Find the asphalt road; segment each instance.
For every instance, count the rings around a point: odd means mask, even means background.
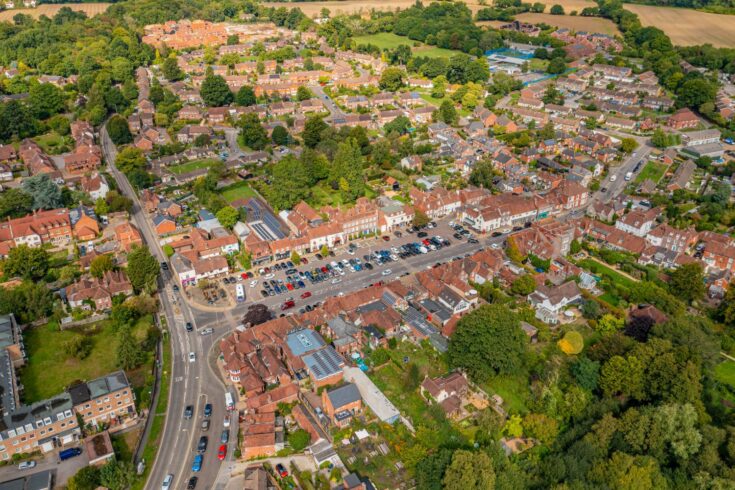
[[[195,317],[186,302],[178,300],[170,290],[175,280],[170,272],[164,272],[159,279],[159,296],[169,329],[172,353],[171,388],[169,392],[168,409],[160,446],[145,489],[159,489],[165,476],[170,473],[175,476],[173,489],[183,489],[192,474],[190,470],[199,437],[204,404],[208,402],[213,403],[213,413],[208,434],[210,442],[202,467],[197,488],[212,488],[222,463],[217,458],[217,451],[225,413],[224,396],[224,387],[207,362],[214,340],[211,336],[204,336],[185,332],[185,323],[190,321],[198,328]],[[100,140],[111,175],[115,178],[122,193],[133,201],[131,219],[140,231],[146,245],[159,262],[165,261],[166,257],[143,209],[136,193],[126,178],[114,165],[117,152],[104,127],[100,132]],[[182,417],[186,405],[194,405],[194,417],[188,421]],[[195,352],[196,362],[189,362],[189,352]],[[232,459],[232,451],[228,449],[228,459]]]
[[[604,192],[598,191],[594,197],[598,200],[606,203],[616,198],[644,167],[648,157],[654,148],[649,145],[649,140],[642,138],[638,139],[640,146],[623,161],[619,166],[611,168],[607,176],[601,183],[600,189],[608,189]],[[625,176],[628,172],[632,172],[636,165],[643,162],[640,169],[632,176],[631,181],[626,181]],[[613,176],[615,176],[615,181],[612,181]]]

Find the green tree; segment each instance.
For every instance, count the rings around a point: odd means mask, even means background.
[[[100,470],[97,466],[84,466],[71,478],[67,481],[67,490],[95,490],[101,485]]]
[[[494,180],[496,176],[494,167],[491,161],[487,160],[483,160],[477,163],[476,163],[471,172],[469,178],[470,183],[475,186],[491,190],[494,188]]]
[[[111,254],[104,254],[103,255],[99,255],[93,259],[90,264],[90,274],[94,277],[98,278],[102,278],[105,272],[113,270],[115,264],[114,264]]]
[[[443,122],[449,125],[454,125],[458,120],[458,114],[454,105],[452,101],[446,99],[442,101],[442,102],[438,110],[438,119]]]
[[[274,144],[283,146],[288,144],[289,140],[289,135],[288,131],[285,127],[281,125],[277,125],[273,130],[271,135],[271,139]]]
[[[349,138],[345,141],[338,144],[336,153],[333,160],[330,175],[330,181],[340,183],[342,187],[346,184],[346,188],[341,189],[344,201],[353,201],[358,197],[363,195],[365,187],[363,172],[364,158],[355,139]]]
[[[613,356],[609,361],[602,366],[599,383],[600,387],[605,395],[609,397],[621,395],[620,396],[631,397],[639,400],[644,397],[644,382],[643,377],[644,371],[644,367],[639,359],[633,356],[626,358],[619,356]]]
[[[64,109],[64,95],[61,89],[51,84],[45,83],[31,84],[29,92],[28,101],[34,116],[40,119],[46,119],[60,112]]]
[[[119,115],[114,115],[107,121],[107,130],[111,140],[117,145],[128,144],[134,140],[130,131],[128,123],[126,119]]]
[[[222,76],[208,73],[201,85],[200,94],[205,104],[211,107],[218,107],[227,105],[232,102],[234,97],[225,80]]]
[[[567,70],[567,66],[563,58],[553,58],[549,63],[547,67],[547,73],[552,74],[562,74]]]
[[[240,106],[250,106],[255,105],[257,101],[255,93],[252,87],[247,85],[243,85],[238,91],[235,97],[235,103]]]
[[[124,490],[129,488],[135,477],[135,474],[131,463],[112,460],[100,468],[100,478],[101,484],[111,490]]]
[[[289,433],[287,438],[291,449],[298,453],[303,451],[307,447],[310,442],[311,438],[310,434],[306,431],[302,429],[297,430]]]
[[[559,431],[559,427],[557,421],[543,414],[537,413],[528,413],[523,419],[522,425],[524,429],[524,433],[529,437],[537,439],[544,444],[548,444],[554,441]]]
[[[290,261],[295,265],[299,265],[301,262],[301,258],[299,254],[295,251],[292,251],[290,258]]]
[[[297,90],[297,94],[296,97],[298,101],[302,101],[306,100],[311,99],[314,95],[310,89],[306,86],[304,85],[300,85]]]
[[[22,191],[33,197],[33,209],[53,209],[61,207],[63,203],[62,193],[60,189],[51,179],[47,174],[38,174],[24,179],[21,186]]]
[[[410,120],[404,115],[400,115],[390,122],[384,125],[383,129],[385,134],[394,133],[401,135],[406,134],[411,126]]]
[[[239,218],[239,211],[231,206],[225,206],[216,213],[216,217],[222,226],[230,230],[234,227],[237,222]]]
[[[274,164],[271,170],[272,185],[268,187],[267,193],[269,202],[277,209],[282,210],[291,208],[298,202],[307,198],[310,194],[310,178],[304,165],[292,155],[289,155]]]
[[[630,154],[638,147],[638,143],[635,139],[631,138],[622,138],[620,148],[623,153]]]
[[[433,86],[432,87],[431,96],[435,98],[443,98],[446,92],[448,81],[444,75],[440,75],[435,77],[432,82]]]
[[[589,391],[593,391],[597,388],[599,377],[600,366],[599,362],[593,361],[586,357],[581,357],[570,366],[570,370],[579,385],[583,388]]]
[[[597,325],[595,329],[597,331],[604,335],[609,335],[619,331],[623,328],[625,322],[623,318],[619,318],[612,314],[605,314],[597,321]]]
[[[155,290],[158,276],[160,272],[158,261],[153,257],[148,248],[142,247],[134,247],[128,255],[127,275],[132,285],[136,292],[149,291]]]
[[[91,338],[76,334],[74,336],[67,340],[62,344],[62,349],[67,356],[82,360],[89,356],[93,347],[93,343]]]
[[[262,150],[268,144],[268,137],[267,132],[260,122],[260,121],[256,113],[246,113],[241,116],[239,123],[241,136],[245,145],[255,150]]]
[[[553,15],[564,15],[564,7],[558,4],[553,4],[550,10],[550,14]]]
[[[481,382],[493,374],[514,372],[522,367],[526,353],[527,341],[521,329],[518,316],[505,305],[484,305],[461,318],[457,324],[456,330],[449,342],[448,359],[451,366],[465,369],[474,380]]]
[[[118,333],[117,360],[118,367],[125,370],[130,370],[137,367],[141,364],[143,357],[143,353],[141,347],[132,334],[131,327],[125,326],[120,328]]]
[[[506,254],[511,261],[517,264],[522,263],[524,259],[519,250],[514,237],[511,236],[506,239]]]
[[[12,100],[4,104],[0,104],[0,140],[9,140],[14,137],[23,138],[37,134],[39,126],[27,105],[17,100]]]
[[[388,67],[382,73],[379,82],[380,89],[394,92],[397,91],[404,86],[406,74],[403,69],[395,67]]]
[[[526,296],[532,293],[536,288],[536,282],[531,274],[524,274],[516,279],[512,284],[510,289],[512,293],[517,295]]]
[[[315,115],[308,118],[305,124],[304,131],[302,132],[302,136],[305,146],[309,148],[315,148],[320,142],[322,138],[322,134],[329,126],[324,122],[322,117]]]
[[[704,273],[701,264],[697,262],[686,264],[679,267],[670,274],[669,288],[671,293],[677,297],[689,303],[703,298],[706,291],[704,280]]]
[[[7,257],[2,263],[3,274],[7,277],[20,277],[28,280],[37,281],[45,277],[49,269],[49,254],[44,248],[32,248],[27,245],[21,245],[10,249]]]
[[[320,254],[324,257],[328,256],[329,252],[329,248],[325,245],[323,245],[320,250]]]
[[[164,60],[161,68],[163,76],[169,81],[172,82],[180,80],[184,78],[184,74],[182,70],[178,67],[178,62],[175,56],[170,56]]]
[[[446,469],[443,480],[444,490],[491,490],[495,488],[495,483],[496,477],[492,462],[489,456],[484,451],[474,452],[460,449],[454,452],[451,462]]]
[[[126,174],[136,169],[145,169],[146,161],[144,154],[140,149],[130,146],[122,149],[117,155],[115,161],[115,166],[122,172]]]
[[[18,188],[9,188],[0,194],[0,218],[16,218],[24,216],[32,212],[34,200],[33,196]]]

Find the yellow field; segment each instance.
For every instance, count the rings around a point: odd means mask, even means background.
[[[15,15],[20,13],[29,15],[35,18],[45,15],[52,18],[62,7],[68,7],[76,11],[83,11],[90,17],[104,12],[111,4],[109,3],[82,3],[80,4],[42,4],[35,8],[29,8],[13,9],[0,12],[0,22],[5,21],[10,21]]]
[[[265,5],[271,7],[279,7],[284,6],[287,8],[299,7],[308,17],[318,16],[322,8],[327,8],[334,14],[349,14],[361,12],[366,13],[373,9],[380,10],[387,10],[391,11],[408,8],[414,4],[416,0],[370,0],[366,1],[350,0],[302,2],[266,2]],[[562,5],[567,13],[576,10],[580,11],[584,8],[590,6],[597,6],[592,0],[537,0],[549,7],[554,4],[558,4]],[[470,0],[465,2],[472,11],[475,12],[483,7],[475,0]],[[488,6],[492,5],[492,1],[488,1]]]
[[[535,24],[544,23],[562,28],[567,28],[576,31],[582,31],[612,35],[619,35],[620,33],[616,25],[610,20],[597,17],[587,17],[563,15],[558,15],[530,13],[526,13],[515,16],[518,20]]]
[[[624,8],[637,14],[644,26],[654,26],[663,30],[672,40],[673,44],[682,46],[709,43],[717,47],[735,47],[735,16],[708,13],[687,9],[626,4]]]

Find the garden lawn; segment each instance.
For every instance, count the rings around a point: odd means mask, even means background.
[[[251,188],[247,182],[238,182],[222,189],[221,193],[224,198],[230,203],[239,199],[245,199],[257,196],[256,192]]]
[[[371,35],[361,36],[353,38],[357,45],[364,44],[371,44],[381,49],[393,49],[400,45],[406,45],[410,47],[414,55],[434,58],[443,57],[448,58],[459,53],[459,51],[441,48],[424,44],[418,41],[411,40],[407,37],[398,35],[391,33],[379,33]],[[417,44],[420,46],[413,46]]]
[[[526,404],[528,400],[528,378],[524,375],[512,375],[499,376],[492,377],[492,378],[481,386],[490,395],[496,394],[503,398],[503,406],[508,412],[524,414],[528,411]]]
[[[612,282],[628,288],[632,287],[635,281],[626,277],[613,269],[598,262],[588,258],[579,262],[578,265],[590,271],[595,275],[607,277]]]
[[[636,183],[640,183],[648,179],[652,180],[654,183],[658,183],[663,176],[665,172],[668,167],[666,165],[658,163],[651,161],[649,161],[638,175],[635,180]]]
[[[182,164],[169,167],[168,168],[171,172],[178,175],[188,173],[200,169],[209,167],[213,164],[219,161],[215,159],[205,159],[203,160],[196,160]]]
[[[70,140],[67,136],[66,138],[53,131],[47,133],[36,137],[34,139],[46,154],[54,155],[69,151],[71,148]]]
[[[24,333],[24,342],[28,358],[26,366],[21,369],[20,379],[24,387],[24,402],[31,403],[59,394],[73,382],[79,380],[91,380],[117,370],[116,357],[117,337],[109,320],[74,329],[60,331],[54,322],[48,324],[28,329]],[[64,343],[78,334],[87,336],[92,339],[93,347],[89,356],[82,360],[67,355],[64,351]],[[135,327],[134,334],[139,340],[143,340],[151,318],[142,318]]]
[[[717,365],[715,369],[715,375],[716,379],[723,383],[730,385],[733,388],[735,388],[735,361],[727,360]]]

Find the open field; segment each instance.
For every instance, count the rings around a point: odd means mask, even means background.
[[[599,33],[611,35],[619,35],[620,33],[615,24],[610,20],[597,17],[589,17],[562,15],[553,15],[545,13],[526,13],[515,16],[518,20],[535,24],[540,23],[544,23],[561,28],[566,28],[577,31],[583,31]],[[572,9],[565,7],[567,15]],[[561,2],[562,5],[566,2]]]
[[[21,369],[20,378],[24,388],[24,398],[26,403],[30,403],[51,397],[61,392],[73,382],[77,380],[91,380],[117,370],[116,349],[119,342],[114,328],[110,321],[103,321],[92,325],[60,331],[55,324],[49,324],[24,330],[24,341],[28,355],[28,363]],[[64,344],[77,335],[82,335],[91,339],[93,345],[89,355],[81,360],[66,354]],[[136,325],[132,333],[139,341],[145,338],[150,319],[144,317]]]
[[[29,15],[35,18],[45,15],[52,18],[62,7],[68,7],[75,11],[83,11],[90,17],[103,13],[112,3],[78,3],[76,4],[42,4],[35,8],[12,9],[0,12],[0,22],[5,21],[10,21],[17,13]]]
[[[729,15],[713,14],[689,9],[626,4],[624,8],[639,15],[641,23],[645,26],[654,26],[663,30],[672,40],[675,45],[691,45],[709,43],[716,47],[733,47],[735,43],[735,17]]]
[[[403,44],[411,47],[413,53],[418,56],[424,56],[433,58],[438,57],[443,57],[448,58],[458,53],[455,51],[422,44],[418,47],[414,47],[414,41],[405,36],[401,36],[391,33],[379,33],[377,34],[355,37],[354,40],[357,44],[371,44],[376,46],[381,49],[391,49]]]
[[[371,0],[367,1],[347,0],[339,0],[337,1],[293,2],[267,2],[263,5],[270,7],[282,7],[291,8],[298,7],[309,17],[319,16],[322,8],[328,8],[333,15],[360,13],[367,14],[373,9],[385,11],[393,11],[410,7],[414,4],[415,0]],[[585,7],[597,5],[589,0],[538,0],[547,5],[547,9],[556,4],[562,5],[567,13],[573,10],[581,11]],[[473,12],[491,5],[491,1],[484,7],[475,0],[465,2]],[[432,2],[426,0],[425,5]]]

